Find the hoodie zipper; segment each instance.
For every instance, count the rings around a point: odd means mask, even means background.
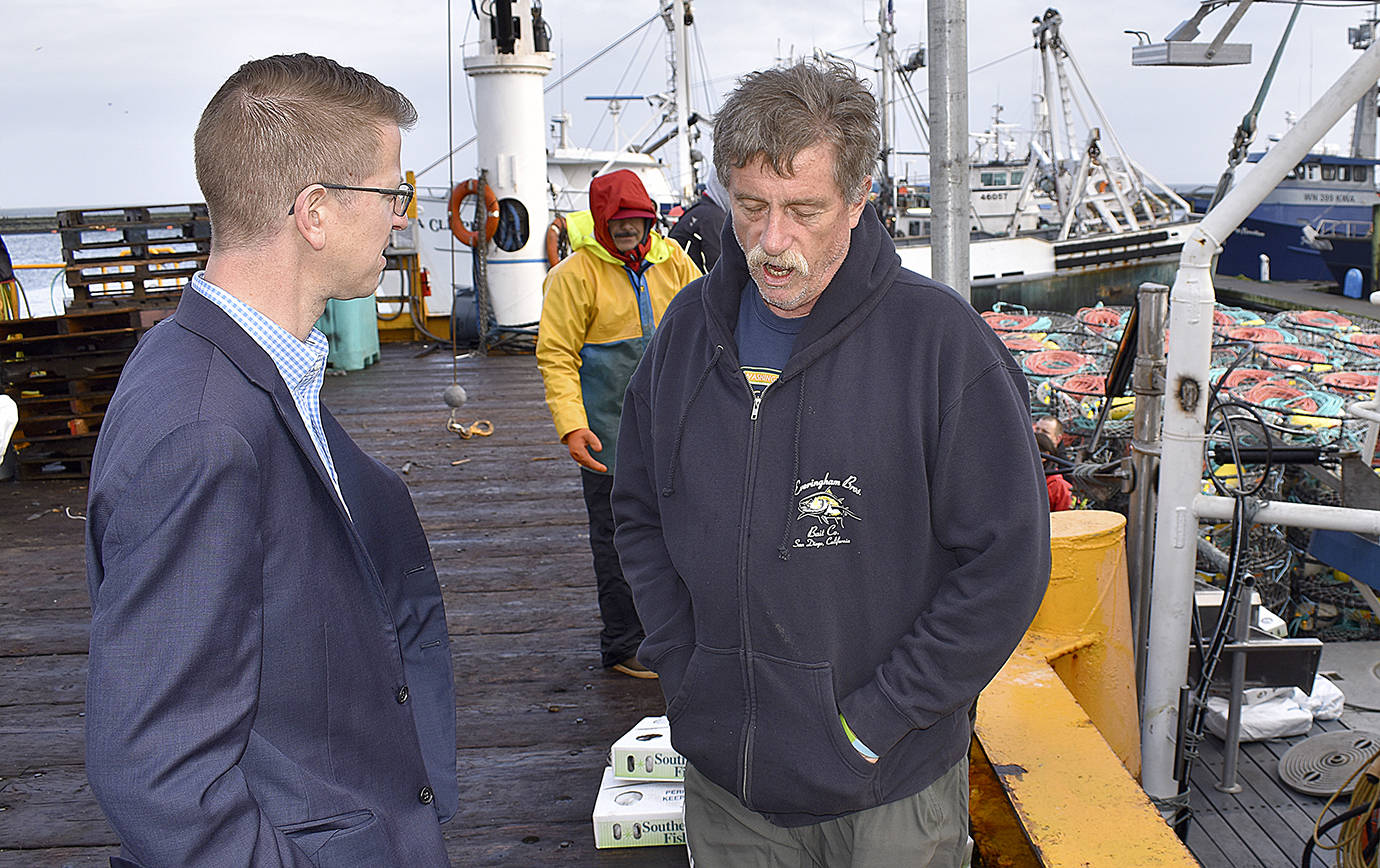
[[[756,458],[759,434],[758,419],[761,404],[770,383],[757,393],[744,378],[742,382],[752,396],[753,401],[750,416],[750,437],[745,474],[746,486],[740,522],[738,592],[739,599],[740,627],[744,652],[744,663],[747,705],[745,718],[741,797],[744,804],[749,806],[749,768],[752,751],[755,714],[755,683],[751,661],[751,644],[747,604],[748,528],[757,467]]]

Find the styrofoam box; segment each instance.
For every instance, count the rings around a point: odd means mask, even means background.
[[[643,780],[681,781],[684,777],[685,760],[671,745],[670,730],[667,717],[645,717],[628,732],[614,743],[611,750],[611,761],[616,777]]]
[[[684,788],[682,783],[644,780],[640,781],[615,778],[612,768],[605,767],[602,782],[593,812],[593,823],[596,848],[634,847],[685,844],[684,815]]]

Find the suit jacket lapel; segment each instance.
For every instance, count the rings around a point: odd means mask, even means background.
[[[281,419],[296,445],[315,470],[319,479],[329,492],[342,518],[353,533],[353,524],[341,501],[341,496],[337,496],[336,488],[308,432],[289,389],[272,359],[256,341],[221,308],[188,285],[184,289],[174,319],[176,323],[215,344],[238,369],[254,384],[269,393]]]

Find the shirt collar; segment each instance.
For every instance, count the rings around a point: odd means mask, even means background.
[[[223,310],[266,352],[273,361],[284,381],[294,393],[311,386],[314,379],[319,389],[329,348],[328,340],[320,330],[313,327],[306,342],[297,339],[294,335],[262,313],[223,289],[205,279],[203,270],[193,274],[192,287]]]

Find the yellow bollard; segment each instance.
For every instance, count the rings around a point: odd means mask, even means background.
[[[1043,634],[1054,643],[1047,660],[1134,778],[1140,776],[1140,734],[1134,685],[1133,630],[1131,622],[1124,540],[1125,518],[1117,513],[1095,510],[1074,510],[1051,513],[1051,575],[1049,588],[1030,630]],[[1059,647],[1060,636],[1067,640],[1067,645]]]
[[[970,767],[970,821],[975,847],[984,865],[1116,868],[1129,865],[1193,868],[1197,863],[1150,802],[1136,780],[1140,759],[1124,538],[1125,519],[1117,513],[1077,509],[1051,515],[1051,582],[1033,624],[1007,663],[979,697]]]

